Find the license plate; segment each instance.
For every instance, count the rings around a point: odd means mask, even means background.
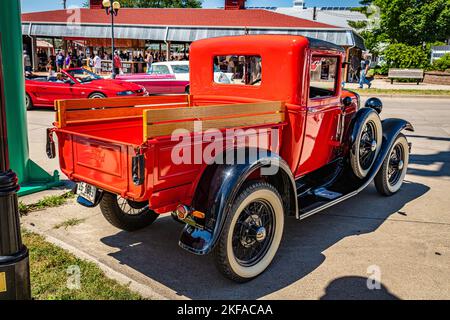
[[[82,197],[91,202],[91,203],[95,203],[97,191],[97,188],[89,184],[83,182],[79,182],[77,186],[77,194]]]

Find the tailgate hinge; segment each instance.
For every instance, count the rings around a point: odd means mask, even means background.
[[[144,152],[147,148],[146,144],[141,146],[135,149],[136,155],[132,157],[132,177],[133,183],[137,186],[143,185],[145,180],[145,159]]]

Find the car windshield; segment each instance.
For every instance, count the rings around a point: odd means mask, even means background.
[[[185,73],[189,73],[189,65],[172,65],[172,69],[174,73],[178,74]]]
[[[80,82],[82,83],[86,82],[90,82],[90,81],[102,79],[101,77],[96,74],[89,71],[85,69],[75,69],[71,70],[67,70],[68,75],[69,74]]]

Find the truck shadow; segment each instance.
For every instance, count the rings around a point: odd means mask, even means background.
[[[419,183],[405,182],[401,191],[392,197],[384,198],[378,195],[373,186],[368,187],[362,194],[301,222],[291,218],[286,218],[284,237],[278,253],[270,267],[256,279],[244,284],[237,284],[224,278],[215,268],[212,256],[195,256],[178,247],[178,238],[183,226],[175,222],[169,217],[161,217],[149,228],[133,233],[122,232],[100,239],[103,243],[118,250],[110,255],[122,264],[130,267],[174,291],[179,295],[194,299],[257,299],[282,289],[303,278],[321,265],[325,259],[324,251],[348,236],[370,233],[376,230],[389,216],[399,214],[396,218],[407,220],[408,213],[401,211],[405,204],[425,194],[430,188]],[[326,296],[339,299],[335,290],[331,290]],[[349,286],[346,294],[353,295],[349,290],[358,290]],[[297,299],[294,292],[289,298]]]

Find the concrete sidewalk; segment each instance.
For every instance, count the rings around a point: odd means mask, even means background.
[[[404,90],[450,90],[450,85],[442,85],[422,83],[418,85],[415,83],[410,83],[396,82],[395,80],[393,84],[391,84],[389,79],[376,79],[372,81],[371,89],[381,89]],[[359,83],[346,83],[344,88],[351,89],[359,89]],[[367,85],[364,85],[364,88],[367,88]]]
[[[417,128],[408,138],[414,145],[405,185],[398,194],[389,198],[379,196],[372,185],[359,195],[304,221],[286,220],[283,242],[273,264],[256,280],[240,285],[224,279],[216,269],[211,256],[195,256],[181,249],[177,244],[182,225],[175,222],[168,216],[162,216],[151,226],[141,231],[130,233],[119,230],[108,224],[98,208],[90,209],[81,207],[72,200],[65,206],[32,213],[22,218],[24,228],[46,235],[49,240],[81,257],[95,262],[110,276],[122,283],[131,283],[131,288],[151,299],[406,299],[450,299],[450,199],[448,195],[450,188],[450,117],[449,100],[429,99],[425,109],[422,102],[413,98],[387,99],[382,117],[406,118]],[[29,111],[30,134],[44,137],[45,129],[53,119],[53,112]],[[45,154],[45,139],[30,139],[31,154]],[[368,290],[366,282],[374,271],[379,273],[382,286],[380,290]],[[84,219],[80,224],[66,229],[53,227],[71,218]],[[56,165],[37,158],[39,164],[54,169]]]

